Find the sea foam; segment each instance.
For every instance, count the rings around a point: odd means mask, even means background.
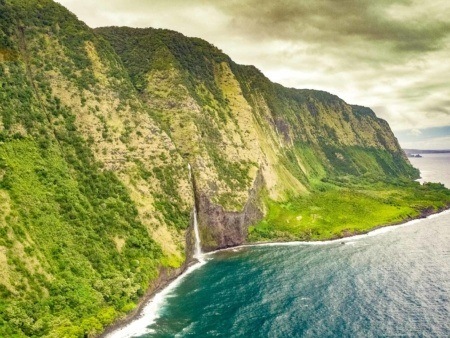
[[[207,263],[209,261],[205,259],[191,266],[181,275],[172,282],[165,288],[156,294],[144,307],[140,315],[135,320],[105,336],[108,338],[127,338],[152,332],[147,328],[159,318],[159,311],[172,291],[191,273]],[[301,245],[308,246],[327,245],[339,243],[344,243],[353,244],[357,241],[362,239],[387,233],[399,228],[418,224],[427,219],[435,218],[450,213],[450,210],[446,210],[439,213],[431,215],[425,218],[415,219],[401,224],[382,227],[364,234],[332,240],[311,242],[299,241],[272,243],[262,243],[243,245],[214,251],[207,253],[203,253],[202,257],[207,257],[223,251],[236,251],[243,248],[265,246],[265,247],[278,246],[292,246]]]
[[[110,333],[105,336],[107,338],[127,338],[152,332],[148,327],[156,321],[159,317],[159,311],[164,304],[166,300],[170,295],[171,292],[191,273],[207,263],[207,260],[203,260],[187,268],[185,272],[179,276],[164,288],[153,296],[144,307],[138,317],[131,322]]]

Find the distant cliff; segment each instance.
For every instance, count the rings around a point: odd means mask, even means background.
[[[119,317],[132,310],[161,271],[181,271],[192,257],[193,234],[191,229],[193,205],[197,206],[203,250],[208,250],[237,245],[247,241],[251,229],[268,240],[341,236],[357,230],[342,226],[328,233],[302,225],[297,206],[311,211],[310,218],[318,221],[320,204],[303,207],[302,201],[312,201],[314,196],[325,196],[330,205],[351,193],[363,201],[376,201],[367,213],[384,215],[366,227],[416,216],[416,211],[432,205],[430,201],[445,200],[445,193],[435,194],[430,187],[424,194],[405,188],[418,173],[409,163],[387,123],[379,118],[368,108],[353,106],[326,92],[292,89],[273,83],[254,67],[238,65],[217,48],[202,40],[166,30],[107,27],[93,30],[60,5],[48,0],[0,0],[0,336],[84,337],[96,335]],[[276,224],[294,224],[288,219],[275,223],[277,209],[290,214],[300,225],[287,229]],[[193,179],[189,179],[188,164],[192,165]],[[407,201],[412,207],[401,206],[399,201]],[[388,195],[385,185],[395,186]]]

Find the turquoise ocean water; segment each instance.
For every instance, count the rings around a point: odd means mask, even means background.
[[[148,328],[149,332],[135,336],[144,337],[450,337],[450,212],[442,214],[404,226],[382,229],[370,235],[320,245],[302,244],[286,246],[264,246],[243,248],[217,253],[208,258],[208,262],[190,274],[166,296],[157,310],[157,317]],[[422,158],[412,159],[413,165],[421,169],[423,178],[427,181],[440,181],[450,188],[450,154],[440,155],[426,155]]]

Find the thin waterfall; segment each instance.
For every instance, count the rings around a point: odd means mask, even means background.
[[[205,261],[204,260],[202,251],[201,246],[201,242],[198,225],[197,214],[196,205],[194,200],[194,206],[193,210],[194,218],[194,227],[195,241],[195,245],[194,258],[195,258],[201,262]],[[192,183],[193,189],[194,189],[193,179],[192,176],[192,172],[190,164],[188,164],[189,173],[189,177]],[[194,193],[195,195],[195,190]]]

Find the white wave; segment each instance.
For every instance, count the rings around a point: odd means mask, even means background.
[[[258,247],[262,246],[266,247],[285,246],[297,246],[301,245],[306,246],[311,246],[328,245],[338,243],[354,242],[362,239],[387,233],[396,229],[413,225],[422,222],[427,219],[435,218],[440,217],[445,214],[450,213],[450,208],[441,212],[422,218],[415,219],[401,224],[384,226],[364,234],[356,235],[332,240],[320,241],[302,241],[280,242],[262,243],[250,244],[246,244],[235,247],[226,248],[217,250],[203,254],[206,256],[210,256],[216,253],[225,251],[236,250],[236,248]]]
[[[194,322],[190,323],[187,327],[183,328],[181,332],[174,335],[176,336],[173,337],[177,338],[185,336],[185,335],[191,331],[194,326]]]
[[[105,336],[107,338],[129,338],[137,335],[141,335],[152,332],[147,328],[159,318],[159,311],[164,304],[167,298],[170,297],[170,293],[191,273],[207,263],[207,261],[203,260],[191,266],[182,274],[163,289],[154,295],[152,299],[149,300],[138,317],[128,324],[119,328]]]
[[[427,215],[427,219],[431,219],[439,217],[441,215],[447,214],[450,213],[450,209],[446,209],[448,210],[445,210],[439,213],[429,215],[428,217]]]
[[[137,335],[141,335],[152,331],[147,328],[159,318],[159,311],[169,297],[174,297],[170,293],[180,284],[185,277],[202,266],[207,263],[202,252],[197,217],[197,210],[194,202],[193,215],[193,220],[195,239],[194,256],[198,261],[197,263],[187,268],[185,272],[179,276],[162,290],[154,295],[144,307],[138,317],[129,323],[106,335],[106,338],[128,338]],[[190,164],[188,164],[189,178],[192,182],[192,170]]]
[[[142,335],[151,332],[147,327],[154,323],[159,316],[159,311],[172,291],[191,273],[207,263],[208,260],[203,260],[189,267],[186,271],[153,297],[144,307],[139,317],[128,324],[106,335],[106,338],[129,338],[138,335]],[[426,218],[412,220],[398,225],[387,226],[376,229],[365,234],[357,235],[333,240],[309,242],[303,241],[299,241],[272,243],[267,243],[249,244],[217,250],[207,253],[203,253],[202,257],[210,256],[223,251],[237,251],[249,247],[255,247],[264,246],[268,247],[285,246],[295,246],[299,245],[308,246],[314,246],[335,244],[340,242],[346,244],[354,245],[356,241],[362,239],[387,233],[399,228],[409,226],[423,222]],[[446,214],[450,213],[450,209],[442,212],[428,216],[426,219],[436,218]]]

